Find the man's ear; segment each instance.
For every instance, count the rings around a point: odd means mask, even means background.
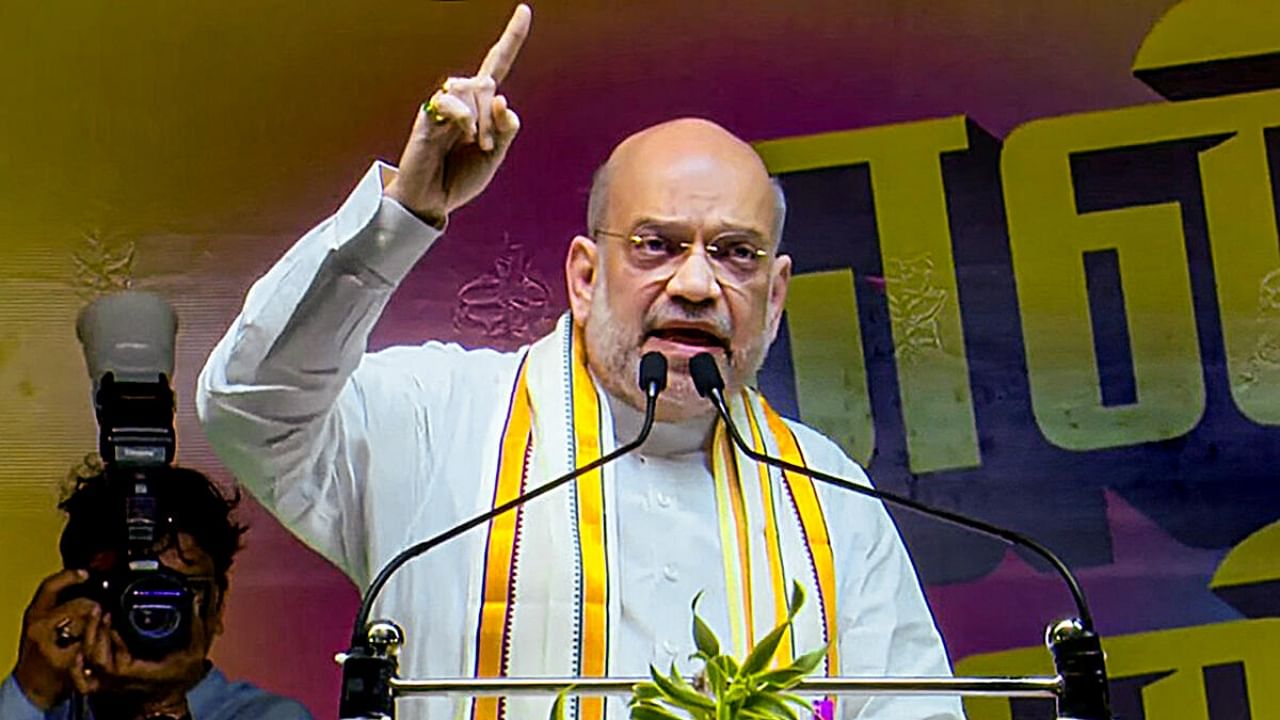
[[[767,331],[770,344],[775,340],[780,326],[781,316],[785,308],[786,297],[792,270],[792,258],[787,255],[779,255],[774,261],[771,270],[771,280],[768,301],[768,320]]]
[[[216,591],[216,598],[213,606],[209,608],[208,613],[205,620],[210,640],[222,634],[224,630],[223,616],[226,605],[226,597],[228,589],[219,585],[215,585]]]
[[[598,248],[594,240],[579,234],[571,242],[565,259],[565,273],[570,310],[576,325],[584,327],[590,311],[597,278],[597,256]]]

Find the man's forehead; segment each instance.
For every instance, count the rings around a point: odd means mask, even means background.
[[[740,218],[730,215],[702,215],[694,219],[681,215],[667,215],[652,213],[634,215],[627,219],[629,231],[650,231],[668,233],[702,232],[706,238],[730,234],[743,235],[755,242],[763,242],[768,240],[768,227],[750,218]]]
[[[628,214],[679,217],[697,216],[729,224],[753,226],[770,224],[773,204],[773,188],[764,167],[748,146],[745,152],[735,137],[732,143],[692,144],[684,142],[664,144],[660,135],[656,140],[623,147],[610,161],[608,190],[610,207]]]

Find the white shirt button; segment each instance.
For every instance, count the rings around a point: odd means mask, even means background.
[[[664,508],[669,507],[672,503],[672,499],[670,495],[662,492],[656,492],[656,501],[659,506]]]
[[[673,642],[669,641],[663,641],[662,646],[665,653],[669,656],[673,657],[678,653],[678,648]]]
[[[676,582],[679,578],[679,571],[672,565],[668,564],[663,567],[662,571],[665,578],[669,581]]]

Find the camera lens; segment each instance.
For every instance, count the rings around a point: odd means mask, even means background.
[[[175,579],[158,574],[140,578],[131,583],[122,594],[120,605],[127,619],[129,629],[138,639],[148,643],[166,645],[171,642],[180,644],[184,640],[178,636],[185,630],[191,607],[191,591]]]
[[[160,605],[135,605],[130,609],[128,620],[141,636],[152,639],[160,639],[168,637],[179,627],[182,615],[176,608]]]

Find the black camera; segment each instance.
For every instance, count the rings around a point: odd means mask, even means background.
[[[191,621],[194,611],[194,593],[182,575],[162,566],[153,571],[137,571],[125,567],[106,574],[91,573],[89,579],[60,593],[59,602],[65,602],[79,598],[89,598],[111,613],[113,625],[134,657],[145,660],[160,660],[172,652],[187,647],[191,638]]]
[[[77,335],[82,344],[94,391],[94,403],[99,429],[99,448],[108,482],[123,484],[125,503],[119,510],[104,508],[104,512],[122,511],[126,536],[114,544],[128,549],[108,571],[92,573],[86,582],[62,591],[60,601],[83,597],[95,601],[113,617],[113,625],[135,657],[154,661],[190,644],[195,594],[185,576],[162,565],[157,556],[157,543],[166,537],[153,489],[173,461],[176,444],[174,395],[170,381],[173,371],[177,320],[173,309],[162,299],[150,293],[124,292],[103,297],[83,309],[77,321]]]

